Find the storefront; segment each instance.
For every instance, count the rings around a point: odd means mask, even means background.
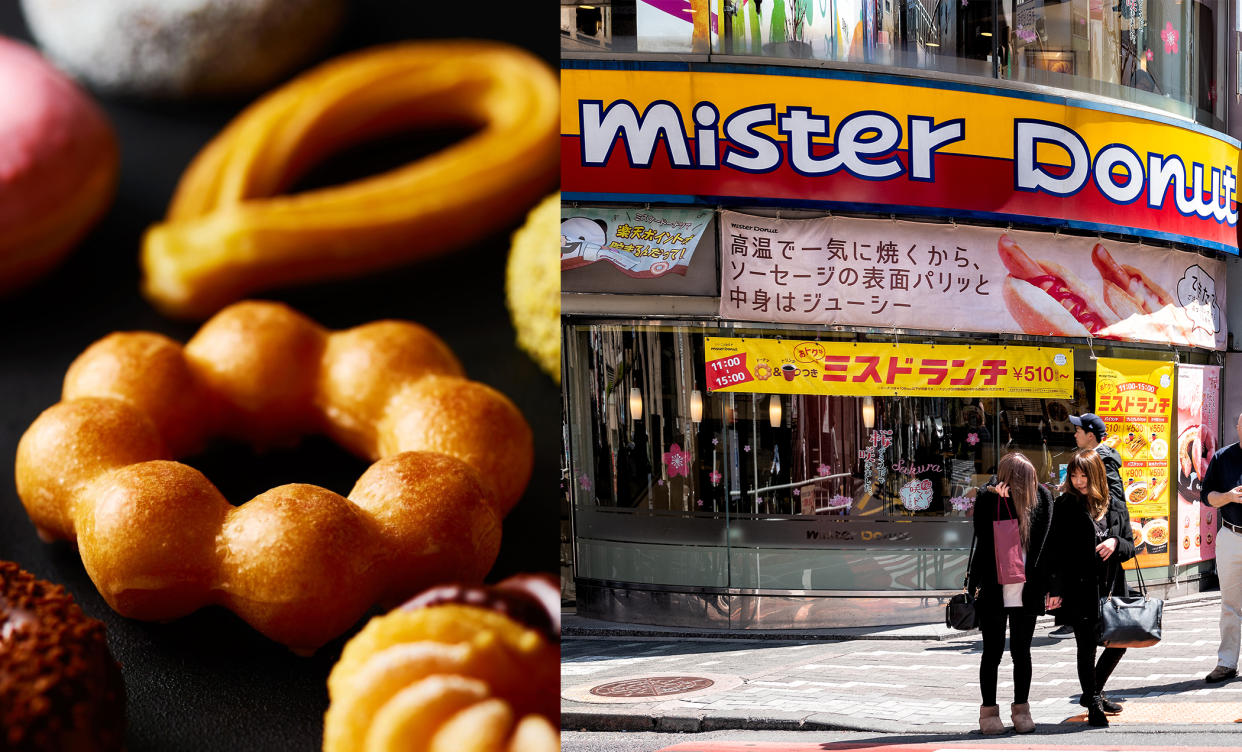
[[[581,616],[664,625],[769,629],[933,622],[942,618],[944,599],[960,588],[970,539],[974,489],[989,478],[1004,452],[1022,451],[1052,485],[1075,448],[1069,415],[1096,411],[1125,460],[1123,474],[1146,578],[1171,591],[1195,590],[1210,564],[1217,519],[1195,502],[1204,460],[1220,437],[1222,356],[1227,347],[1226,275],[1237,254],[1235,178],[1239,142],[1181,112],[1016,82],[877,67],[863,59],[843,65],[745,60],[708,51],[699,59],[567,53],[562,68],[564,408],[574,581]],[[723,50],[726,35],[712,34],[710,50]]]

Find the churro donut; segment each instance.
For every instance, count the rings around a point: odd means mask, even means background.
[[[114,135],[102,111],[74,83],[54,69],[31,47],[0,37],[0,159],[0,293],[6,293],[33,280],[58,264],[106,211],[112,200],[118,168],[118,153]]]
[[[559,160],[557,148],[558,80],[546,64],[523,50],[497,42],[459,40],[401,43],[342,56],[307,72],[250,106],[200,153],[182,177],[165,221],[149,229],[142,246],[143,292],[168,314],[200,318],[247,294],[278,286],[358,275],[467,245],[512,223],[556,182]],[[313,163],[349,145],[412,127],[477,127],[472,135],[433,155],[368,179],[292,195],[279,195]]]
[[[560,380],[560,342],[561,338],[560,305],[560,269],[555,249],[557,228],[560,221],[560,196],[558,192],[548,197],[529,213],[526,223],[514,234],[506,274],[506,299],[517,334],[519,347],[526,352],[559,384]]]
[[[487,386],[465,379],[452,352],[427,329],[409,322],[381,321],[331,333],[284,305],[248,301],[230,307],[208,321],[184,348],[158,333],[115,333],[89,347],[68,369],[61,401],[41,414],[19,441],[16,467],[17,493],[42,536],[77,540],[84,566],[106,601],[122,615],[147,620],[172,620],[213,602],[228,607],[268,637],[301,651],[313,649],[347,629],[375,602],[397,602],[434,583],[454,579],[479,582],[499,551],[500,520],[523,492],[534,460],[531,430],[510,401]],[[290,442],[309,432],[323,433],[373,462],[346,498],[314,485],[290,484],[270,490],[239,507],[232,507],[202,473],[172,459],[196,451],[211,437],[231,436],[261,447]]]
[[[0,561],[0,749],[16,752],[106,752],[123,749],[125,725],[125,692],[119,668],[108,652],[103,623],[87,617],[64,588],[38,579],[9,561]]]
[[[95,88],[113,94],[146,97],[180,97],[242,93],[265,86],[311,56],[332,35],[343,17],[344,0],[99,0],[22,0],[22,8],[34,37],[59,66]]]
[[[375,618],[347,644],[328,681],[331,704],[325,716],[324,752],[425,750],[429,752],[538,752],[560,750],[557,726],[559,695],[559,590],[553,577],[544,575],[519,575],[490,588],[450,586],[433,589],[385,616]]]

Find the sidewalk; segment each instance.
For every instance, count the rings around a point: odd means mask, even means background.
[[[887,733],[961,733],[978,728],[980,636],[933,625],[892,628],[820,630],[759,635],[707,630],[687,631],[596,622],[565,614],[562,650],[562,728],[569,730],[701,731],[722,729],[853,730]],[[1201,679],[1214,667],[1218,638],[1219,594],[1211,591],[1166,602],[1163,640],[1157,647],[1129,650],[1108,683],[1107,694],[1126,709],[1112,725],[1128,731],[1242,729],[1242,680],[1207,686]],[[1038,621],[1033,646],[1034,673],[1030,700],[1036,724],[1075,724],[1086,718],[1079,706],[1074,641],[1050,639],[1051,618]],[[1000,666],[999,698],[1005,721],[1012,696],[1012,665],[1007,654]]]

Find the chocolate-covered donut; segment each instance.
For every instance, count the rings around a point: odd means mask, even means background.
[[[72,752],[78,750],[106,752],[123,748],[125,724],[124,689],[119,668],[108,652],[103,623],[87,617],[64,588],[36,578],[13,563],[0,560],[0,749],[16,752]]]
[[[430,588],[403,605],[401,610],[410,610],[447,603],[456,603],[496,611],[530,628],[542,632],[552,643],[560,640],[559,586],[554,576],[543,574],[519,574],[506,579],[493,586],[466,586],[455,584]]]

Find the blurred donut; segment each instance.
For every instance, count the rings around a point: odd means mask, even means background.
[[[559,385],[560,381],[560,344],[561,334],[560,311],[560,268],[556,256],[552,255],[556,228],[560,218],[560,193],[548,197],[531,211],[524,226],[514,234],[506,272],[506,297],[519,344]]]
[[[309,59],[336,31],[343,16],[344,0],[179,0],[175,3],[158,0],[22,0],[21,4],[33,36],[53,60],[67,72],[103,92],[141,97],[181,97],[245,93],[264,87]]]
[[[0,37],[0,161],[0,293],[8,292],[33,280],[58,264],[104,213],[112,201],[118,167],[116,140],[103,113],[78,86],[54,69],[32,47]]]
[[[108,652],[103,623],[87,617],[64,588],[36,578],[12,562],[0,561],[0,749],[16,752],[91,750],[101,752],[123,749],[125,725],[124,688],[119,668]]]

